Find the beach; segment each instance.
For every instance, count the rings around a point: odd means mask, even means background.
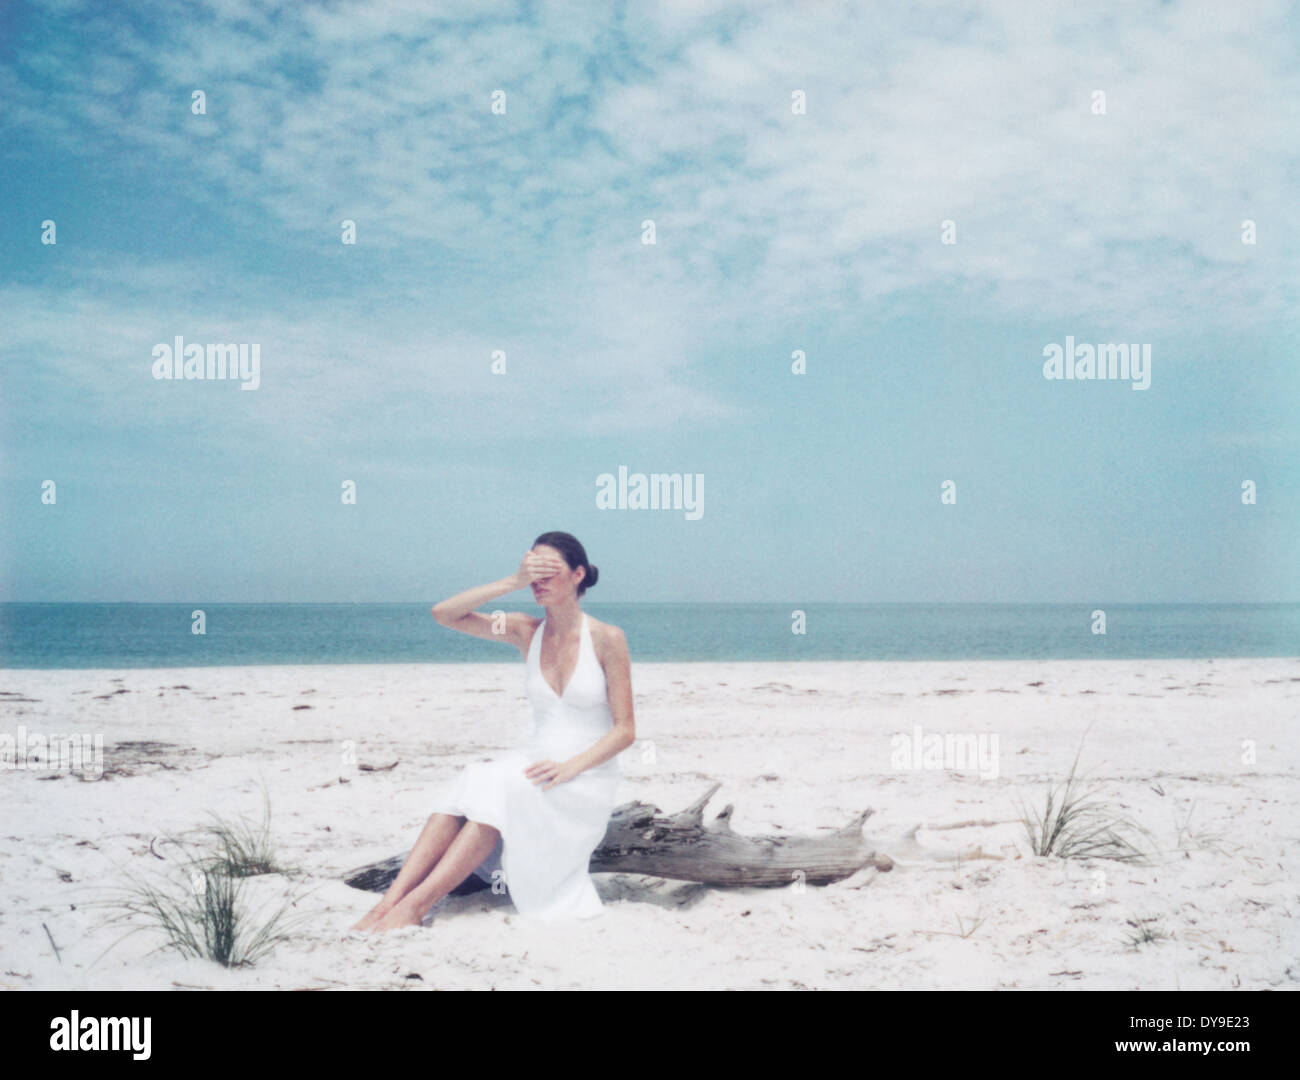
[[[1300,984],[1297,781],[1300,777],[1300,658],[1198,660],[633,663],[638,743],[624,753],[622,802],[641,800],[673,813],[719,782],[705,821],[732,803],[731,828],[742,834],[802,835],[837,829],[870,807],[863,833],[894,869],[867,868],[830,886],[724,889],[618,873],[593,876],[606,908],[598,919],[561,926],[527,924],[504,896],[486,892],[441,900],[422,927],[369,936],[345,932],[379,897],[344,885],[347,872],[409,849],[425,820],[431,794],[464,767],[524,742],[532,724],[518,662],[0,671],[0,733],[102,735],[103,773],[23,766],[0,771],[5,811],[0,866],[0,985],[6,989],[217,988],[501,989],[624,988],[835,989],[1296,989]],[[249,897],[268,904],[289,885],[310,891],[298,908],[319,913],[255,966],[235,970],[157,950],[159,936],[103,925],[95,904],[129,872],[165,874],[174,869],[162,838],[204,825],[211,812],[258,821],[267,791],[277,857],[292,873],[249,879]],[[1064,781],[1086,732],[1079,764],[1104,801],[1144,825],[1159,844],[1153,864],[1034,856],[1019,820],[1022,801],[1041,810],[1048,787]],[[953,765],[952,745],[979,745],[983,758]]]

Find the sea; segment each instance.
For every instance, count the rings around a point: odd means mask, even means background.
[[[635,662],[754,661],[1113,659],[1300,657],[1300,604],[1217,605],[1049,604],[726,604],[584,603],[591,616],[623,628]],[[513,647],[459,633],[435,623],[428,603],[174,604],[148,603],[0,603],[0,668],[137,668],[248,665],[510,662],[520,659]]]

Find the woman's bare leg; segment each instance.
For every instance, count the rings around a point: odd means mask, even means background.
[[[387,914],[422,880],[445,853],[465,821],[464,817],[442,813],[434,813],[428,819],[399,873],[375,907],[353,926],[351,930],[367,930]]]
[[[445,853],[425,879],[408,892],[372,929],[378,931],[413,925],[418,926],[429,909],[471,874],[493,850],[500,834],[496,828],[474,821],[466,821]]]

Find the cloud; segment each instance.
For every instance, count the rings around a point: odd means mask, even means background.
[[[340,370],[317,367],[309,393],[347,389],[349,363],[394,371],[432,346],[479,359],[508,340],[519,357],[544,355],[553,380],[504,398],[514,424],[573,400],[557,387],[618,366],[619,384],[599,387],[577,430],[602,431],[739,416],[739,406],[702,390],[692,371],[716,337],[772,317],[816,319],[843,309],[871,314],[911,303],[924,313],[942,292],[982,318],[1099,320],[1154,332],[1197,324],[1252,326],[1295,310],[1294,196],[1300,82],[1286,5],[1167,4],[1106,8],[1013,4],[744,4],[681,2],[625,9],[595,5],[475,5],[470,13],[413,2],[288,6],[242,0],[211,0],[187,23],[168,4],[121,11],[48,0],[33,6],[17,68],[1,70],[5,133],[106,157],[118,168],[183,179],[195,203],[242,235],[316,259],[344,218],[355,220],[365,250],[386,253],[348,307],[285,303],[253,271],[223,302],[270,340],[299,343],[303,371],[327,342]],[[64,288],[82,290],[59,302],[7,291],[32,307],[28,333],[52,326],[73,297],[86,318],[111,319],[114,304],[129,327],[175,322],[169,274],[200,274],[196,257],[179,251]],[[403,311],[412,276],[434,289],[448,265],[470,268],[466,287],[518,293],[488,329],[455,325],[473,312]],[[448,401],[473,399],[478,383],[446,376]],[[207,116],[189,112],[192,89],[208,94]],[[1259,244],[1240,243],[1242,220],[1257,221]],[[956,222],[958,244],[939,244],[942,221]],[[362,313],[384,311],[384,343]],[[639,243],[643,220],[656,222],[657,244]],[[507,92],[505,116],[490,112],[493,91]],[[807,94],[807,115],[791,112],[791,92]],[[1106,92],[1106,114],[1091,112],[1093,90]],[[117,342],[134,357],[139,335]]]
[[[0,289],[0,301],[11,314],[6,327],[7,351],[15,362],[7,378],[6,404],[18,415],[44,415],[47,409],[72,431],[86,414],[67,412],[67,402],[83,402],[102,435],[171,431],[197,452],[205,446],[291,441],[298,452],[348,452],[383,445],[401,432],[429,446],[461,444],[466,415],[492,416],[474,437],[480,446],[563,435],[617,435],[739,415],[739,410],[695,383],[687,369],[688,333],[651,299],[630,294],[616,278],[593,283],[580,296],[566,295],[556,282],[532,293],[537,310],[517,327],[485,318],[465,326],[459,309],[411,302],[395,305],[377,319],[366,298],[335,298],[323,305],[308,293],[285,294],[272,311],[256,301],[257,282],[236,282],[232,291],[212,290],[211,269],[202,258],[151,259],[119,255],[89,258],[70,269],[59,291],[16,284]],[[228,394],[235,387],[158,382],[152,377],[153,347],[179,335],[188,343],[259,343],[262,385],[256,392]],[[499,349],[505,356],[505,375],[493,375],[491,362]]]

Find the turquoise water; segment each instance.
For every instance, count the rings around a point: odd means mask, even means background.
[[[625,629],[633,661],[865,660],[1300,657],[1300,605],[1114,605],[590,604],[583,609]],[[520,658],[512,647],[447,630],[432,619],[429,604],[0,604],[0,668],[117,668],[259,664],[510,662]],[[200,608],[206,615],[206,634],[191,634],[191,613]],[[1106,635],[1091,633],[1093,608],[1106,611]],[[792,611],[805,611],[807,634],[792,634]]]

